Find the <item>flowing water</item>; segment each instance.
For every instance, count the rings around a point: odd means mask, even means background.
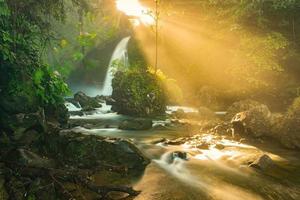
[[[183,129],[173,130],[166,130],[154,129],[147,131],[122,131],[117,128],[120,121],[128,117],[109,112],[110,107],[104,107],[96,111],[90,115],[80,116],[72,116],[70,120],[77,120],[87,123],[96,124],[93,128],[87,129],[79,126],[73,129],[75,131],[104,136],[118,137],[131,139],[143,153],[153,161],[147,167],[143,176],[138,180],[133,181],[134,188],[143,192],[135,199],[140,200],[204,200],[208,199],[225,200],[260,200],[264,199],[277,200],[288,200],[292,199],[296,200],[300,199],[300,161],[299,152],[286,150],[272,143],[242,143],[226,138],[210,134],[204,134],[195,136],[184,144],[171,146],[162,143],[154,144],[153,141],[159,138],[165,138],[172,139],[187,136],[191,134]],[[275,161],[276,167],[269,171],[263,172],[248,167],[248,162],[255,159],[261,154],[267,154]],[[199,138],[211,143],[221,143],[225,148],[221,150],[212,145],[207,149],[199,149],[194,147]],[[171,159],[174,151],[186,152],[188,156],[187,160],[177,158]],[[170,120],[158,120],[153,123],[158,124],[170,123]],[[194,112],[194,109],[186,108],[182,108],[187,112]],[[170,106],[168,112],[179,108]]]
[[[104,83],[101,94],[104,95],[108,96],[112,94],[112,86],[113,72],[115,64],[121,65],[126,67],[127,65],[128,67],[128,59],[127,48],[130,37],[126,37],[122,39],[116,47],[111,58],[109,65]]]

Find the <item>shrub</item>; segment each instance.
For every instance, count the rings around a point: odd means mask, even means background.
[[[149,116],[160,115],[165,113],[166,105],[166,100],[162,84],[157,76],[144,69],[138,68],[131,68],[116,72],[113,81],[112,85],[113,89],[112,98],[116,101],[112,109],[122,114],[137,116]]]

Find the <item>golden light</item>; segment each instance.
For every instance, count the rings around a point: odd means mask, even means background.
[[[117,9],[121,11],[127,15],[138,19],[139,21],[145,25],[151,25],[155,24],[155,21],[152,15],[151,14],[151,10],[145,7],[137,0],[116,0],[116,3]],[[139,23],[135,23],[134,25],[139,25]]]

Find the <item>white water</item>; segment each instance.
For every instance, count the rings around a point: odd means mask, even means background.
[[[169,139],[180,136],[184,137],[189,134],[184,131],[177,132],[166,130],[130,131],[124,131],[117,128],[120,121],[124,120],[127,117],[110,112],[110,106],[104,106],[91,113],[81,116],[72,116],[71,119],[81,119],[96,126],[91,128],[76,127],[71,130],[90,135],[94,135],[125,138],[129,139],[141,149],[153,162],[148,166],[142,179],[135,183],[135,189],[144,191],[136,198],[139,200],[157,199],[162,200],[171,199],[170,195],[179,195],[178,199],[193,199],[234,200],[249,200],[280,199],[284,200],[291,199],[299,199],[299,194],[296,186],[291,188],[274,180],[265,179],[265,176],[258,173],[247,167],[248,160],[253,160],[263,153],[267,153],[275,162],[279,161],[290,162],[284,158],[270,152],[266,152],[254,146],[234,141],[209,134],[203,134],[195,135],[194,138],[182,145],[177,146],[172,145],[152,144],[153,140],[161,137]],[[179,151],[188,153],[188,160],[183,160],[179,158],[174,158],[173,162],[170,162],[171,153],[175,151]],[[205,141],[212,145],[207,149],[200,149],[195,147],[199,141]],[[164,125],[171,122],[168,120],[154,120],[154,124]],[[226,147],[221,150],[216,149],[215,144],[222,144]],[[192,112],[195,110],[185,108],[185,112]],[[69,109],[76,109],[71,104]],[[296,159],[298,154],[292,154]],[[270,198],[263,198],[269,195]]]
[[[75,105],[69,102],[65,102],[65,105],[69,112],[70,111],[79,111],[82,109],[75,106]]]
[[[129,37],[126,37],[121,40],[116,47],[112,55],[109,65],[104,83],[104,85],[102,89],[102,95],[108,96],[112,94],[112,82],[114,69],[114,65],[117,63],[123,66],[128,66],[128,58],[127,49],[128,43],[130,39],[130,35]]]
[[[171,114],[171,113],[179,110],[183,110],[184,113],[198,113],[198,110],[195,108],[184,106],[167,106],[167,110],[166,112],[167,114]]]

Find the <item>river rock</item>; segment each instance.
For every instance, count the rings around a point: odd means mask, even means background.
[[[248,100],[244,100],[233,103],[227,110],[227,112],[225,116],[225,119],[229,121],[238,113],[250,110],[257,107],[261,107],[262,104],[258,102],[253,100],[247,99]]]
[[[223,122],[224,123],[220,123],[212,129],[211,128],[211,132],[216,133],[220,135],[232,135],[232,125],[231,123]]]
[[[300,149],[300,98],[296,98],[293,103],[289,108],[287,113],[283,117],[277,116],[278,117],[273,126],[273,132],[276,138],[278,138],[282,145],[287,148],[292,149]]]
[[[250,167],[261,170],[263,170],[263,171],[269,168],[270,167],[275,165],[273,161],[268,155],[265,154],[263,155],[258,158],[252,163],[248,166]]]
[[[87,108],[97,108],[101,107],[101,105],[97,99],[87,96],[85,93],[81,92],[77,92],[74,96],[74,100],[78,101],[83,109],[86,107]]]
[[[146,130],[151,129],[153,124],[152,120],[148,119],[138,118],[134,118],[136,119],[129,119],[122,121],[119,125],[119,129],[124,130]]]
[[[70,115],[68,112],[68,110],[64,103],[59,103],[61,104],[52,105],[45,108],[45,112],[46,120],[49,121],[58,122],[62,127],[66,127],[69,119]]]
[[[95,110],[96,109],[92,106],[89,105],[85,106],[84,106],[81,111],[84,112],[90,112]]]
[[[184,159],[182,160],[187,160],[188,158],[188,156],[186,152],[176,151],[171,153],[173,154],[172,155],[174,159],[177,158]]]
[[[185,118],[185,114],[186,114],[183,109],[176,109],[178,110],[174,111],[171,113],[173,117],[178,118]]]
[[[68,165],[84,167],[88,168],[97,166],[99,163],[103,163],[118,166],[123,166],[131,170],[143,170],[151,161],[143,155],[130,141],[122,139],[101,137],[102,136],[88,135],[84,135],[84,134],[66,131],[67,132],[62,131],[56,134],[51,134],[46,138],[45,147],[46,151],[49,156],[57,158],[60,162]]]
[[[219,150],[222,150],[226,147],[222,144],[219,143],[215,145],[215,148]]]
[[[196,148],[200,149],[204,149],[205,150],[209,149],[210,145],[210,144],[206,142],[203,142],[201,143],[197,145],[196,144]]]
[[[5,129],[12,133],[8,136],[14,140],[20,140],[23,136],[25,132],[32,129],[43,132],[47,130],[47,126],[44,111],[43,109],[40,109],[36,112],[27,114],[21,113],[14,115],[8,116],[6,119],[6,125]]]
[[[98,95],[95,97],[93,98],[98,101],[98,102],[105,103],[105,102],[108,97],[102,95]]]
[[[164,144],[169,145],[179,145],[184,144],[187,140],[187,138],[181,137],[182,138],[177,138],[172,140],[168,140],[164,142]]]
[[[162,143],[166,142],[168,140],[165,138],[159,138],[157,139],[156,139],[150,142],[151,144],[155,144]]]
[[[165,161],[170,164],[172,164],[175,160],[176,159],[186,160],[184,161],[188,160],[188,154],[186,152],[178,151],[173,151],[175,152],[168,153],[166,157],[165,158],[166,160]]]
[[[69,114],[75,116],[83,116],[84,114],[84,112],[80,110],[81,111],[69,111]]]
[[[106,104],[109,105],[114,105],[116,102],[113,98],[109,97],[107,97],[106,100]]]
[[[255,137],[260,137],[266,135],[270,135],[271,129],[271,113],[267,106],[262,104],[259,106],[257,106],[249,110],[242,112],[236,114],[231,121],[235,133],[246,133]]]

